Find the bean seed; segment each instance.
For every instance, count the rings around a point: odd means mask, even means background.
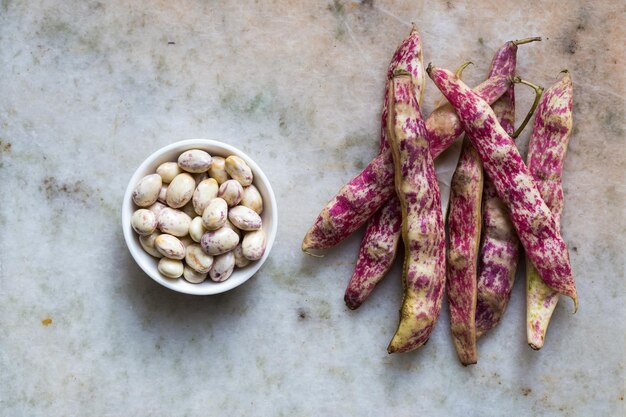
[[[171,259],[175,259],[180,260],[185,257],[185,248],[182,242],[177,238],[171,235],[165,234],[161,234],[155,239],[154,244],[155,249],[164,256]]]
[[[243,193],[243,187],[238,181],[234,180],[228,180],[220,185],[218,192],[218,196],[224,199],[227,203],[229,207],[237,205],[241,200]]]
[[[232,155],[225,159],[225,169],[230,176],[231,177],[239,182],[243,186],[249,186],[253,180],[253,176],[250,168],[242,158]]]
[[[214,256],[230,251],[236,247],[239,242],[239,236],[232,230],[224,227],[214,231],[207,231],[202,237],[200,242],[205,253]]]
[[[166,258],[164,257],[159,260],[158,265],[158,269],[161,274],[168,278],[173,279],[178,278],[182,275],[184,271],[184,267],[182,261]]]
[[[251,261],[243,256],[242,245],[241,243],[236,246],[236,247],[233,251],[233,252],[235,259],[235,263],[236,267],[241,268],[246,266],[251,263]]]
[[[183,152],[178,159],[178,163],[179,167],[188,172],[195,173],[199,173],[206,172],[209,168],[211,164],[211,156],[207,152],[200,150],[194,149]]]
[[[266,246],[266,235],[263,229],[257,230],[246,233],[243,239],[242,244],[242,251],[244,256],[248,259],[253,261],[258,260],[262,257],[265,252]]]
[[[233,271],[235,264],[235,259],[234,255],[232,251],[231,251],[216,257],[214,261],[213,266],[209,273],[211,279],[216,282],[222,282],[229,278]]]
[[[156,173],[160,175],[163,183],[169,184],[177,175],[183,172],[176,162],[166,162],[157,167]]]
[[[182,211],[167,207],[162,210],[158,216],[158,226],[161,231],[175,236],[180,237],[187,235],[189,230],[189,226],[191,222],[191,218]]]
[[[206,280],[208,274],[206,273],[200,273],[191,268],[187,265],[184,266],[183,276],[185,280],[193,284],[196,284],[201,283]]]
[[[194,242],[200,242],[202,235],[207,231],[203,224],[202,216],[197,216],[192,219],[189,228],[189,235]]]
[[[191,244],[186,248],[185,261],[190,267],[198,272],[203,273],[208,272],[211,268],[213,264],[214,260],[213,256],[209,255],[205,253],[200,245],[196,244]]]
[[[225,158],[216,156],[212,158],[212,162],[208,172],[210,177],[216,180],[220,185],[229,179],[228,174],[225,169]]]
[[[204,227],[208,230],[216,230],[222,227],[228,218],[227,214],[228,210],[227,204],[225,200],[221,198],[214,198],[207,206],[202,214],[202,218]]]
[[[153,233],[156,229],[157,225],[157,220],[155,214],[151,211],[147,209],[139,209],[132,214],[131,220],[131,224],[134,230],[140,235],[149,235]]]
[[[248,185],[250,186],[244,188],[242,199],[240,204],[249,208],[253,210],[260,215],[263,210],[263,201],[261,196],[257,188],[253,185]]]
[[[228,213],[228,217],[234,226],[242,230],[246,231],[257,230],[261,228],[262,222],[261,218],[256,212],[249,208],[241,205],[229,209],[231,210]]]
[[[154,248],[154,243],[159,234],[157,233],[153,233],[149,235],[144,235],[139,237],[139,241],[143,249],[150,255],[157,258],[161,258],[164,256]]]
[[[143,177],[137,184],[132,194],[132,198],[135,204],[140,207],[147,207],[153,204],[157,201],[162,183],[161,177],[157,174],[153,174]]]
[[[173,208],[181,208],[191,200],[195,187],[195,181],[191,175],[187,173],[183,173],[176,176],[172,181],[168,187],[166,197],[167,205]]]
[[[214,178],[209,178],[204,180],[198,184],[193,194],[192,201],[195,212],[199,215],[202,215],[205,209],[213,199],[217,197],[219,187],[217,182]]]

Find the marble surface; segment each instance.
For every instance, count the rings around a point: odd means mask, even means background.
[[[266,416],[497,415],[545,416],[624,415],[626,312],[625,285],[624,89],[624,6],[618,2],[501,1],[451,2],[322,1],[212,2],[199,1],[75,2],[0,0],[0,300],[0,416],[125,415],[149,416],[262,415]],[[548,87],[563,67],[571,70],[575,86],[575,129],[565,164],[563,234],[569,245],[582,306],[575,316],[566,300],[558,305],[543,351],[533,352],[525,343],[523,282],[519,279],[503,323],[479,342],[479,364],[465,369],[458,363],[449,333],[447,305],[428,345],[410,354],[390,356],[384,351],[396,327],[401,288],[398,264],[358,312],[347,311],[342,294],[353,267],[362,230],[319,260],[305,256],[299,250],[301,238],[326,200],[376,154],[385,66],[397,44],[408,32],[413,20],[423,35],[426,61],[452,68],[468,58],[476,62],[464,75],[473,84],[485,77],[493,51],[507,40],[542,35],[543,43],[519,47],[519,74]],[[130,175],[148,154],[167,143],[191,137],[222,139],[252,155],[271,179],[280,207],[278,237],[270,259],[252,280],[232,292],[210,298],[175,294],[152,281],[136,266],[125,247],[120,224],[121,199]],[[428,80],[424,109],[428,114],[439,95]],[[519,88],[520,116],[530,103],[532,93]],[[528,131],[519,140],[525,152]]]

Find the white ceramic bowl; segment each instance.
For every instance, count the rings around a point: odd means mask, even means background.
[[[269,181],[257,164],[249,157],[238,149],[227,144],[213,140],[203,139],[191,139],[174,143],[164,147],[151,154],[137,169],[130,180],[124,196],[122,210],[122,226],[125,240],[131,254],[136,262],[146,274],[160,284],[177,292],[196,295],[208,295],[221,293],[241,285],[254,275],[267,259],[275,239],[277,228],[277,203]],[[132,193],[137,183],[142,177],[156,172],[156,168],[162,163],[169,161],[175,162],[180,154],[188,149],[199,149],[207,151],[211,156],[219,156],[226,157],[230,155],[240,156],[251,168],[254,178],[253,184],[257,187],[263,199],[264,207],[262,214],[263,227],[267,234],[267,246],[263,257],[243,268],[236,268],[230,277],[225,281],[218,283],[211,281],[209,277],[203,283],[193,284],[186,281],[182,277],[174,280],[164,277],[157,269],[158,260],[145,252],[139,243],[139,237],[131,227],[131,215],[137,209],[132,200]]]

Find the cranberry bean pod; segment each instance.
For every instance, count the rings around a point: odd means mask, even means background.
[[[337,195],[330,200],[323,209],[305,236],[302,245],[302,251],[326,249],[336,245],[356,230],[369,218],[390,198],[395,195],[393,183],[393,159],[389,150],[385,150],[375,158],[370,163],[362,172],[341,188]],[[462,128],[458,118],[450,104],[446,104],[433,112],[425,122],[429,140],[432,145],[430,151],[434,159],[450,146],[461,133]],[[510,84],[508,77],[498,76],[490,78],[476,88],[476,94],[491,103],[499,98],[507,89]]]
[[[533,176],[541,194],[559,226],[563,203],[562,175],[564,159],[572,130],[573,118],[572,120],[573,90],[571,76],[567,73],[560,81],[546,91],[538,107],[529,147],[528,160],[528,167]],[[526,266],[527,290],[527,336],[529,345],[536,350],[543,347],[545,337],[552,314],[558,302],[558,292],[554,291],[542,281],[535,267],[527,259]]]
[[[483,223],[483,235],[479,252],[478,265],[476,320],[476,337],[479,337],[498,323],[509,301],[514,282],[519,253],[520,244],[508,214],[506,208],[499,198],[491,180],[486,176],[484,182],[482,219]],[[518,45],[530,41],[540,40],[540,38],[531,38],[520,41],[511,41],[506,43],[497,52],[492,61],[489,76],[500,75],[515,76]],[[504,130],[511,136],[515,130],[515,104],[514,85],[511,85],[506,93],[491,106]]]
[[[483,181],[483,171],[480,157],[467,138],[465,138],[461,155],[451,181],[451,192],[448,218],[449,242],[447,257],[447,292],[450,311],[450,321],[453,340],[459,359],[463,365],[475,364],[477,360],[475,316],[476,312],[477,282],[476,271],[481,232],[481,204]]]
[[[388,347],[389,353],[410,351],[419,347],[427,341],[439,316],[445,280],[445,233],[438,186],[432,156],[430,152],[427,133],[413,89],[411,76],[399,74],[394,76],[389,85],[389,99],[393,106],[389,108],[388,126],[388,138],[393,157],[395,169],[395,187],[402,210],[402,233],[405,249],[403,275],[404,295],[398,328]]]
[[[440,90],[455,108],[465,131],[481,157],[485,170],[493,182],[500,197],[508,208],[517,233],[527,254],[539,273],[543,281],[554,290],[573,299],[576,310],[578,305],[577,294],[566,245],[561,236],[556,223],[546,204],[543,200],[528,169],[524,163],[512,139],[499,124],[491,107],[457,77],[449,71],[428,66],[427,72]]]
[[[344,299],[348,307],[352,309],[358,308],[385,275],[394,261],[401,232],[401,217],[400,204],[396,196],[392,195],[390,199],[371,217],[360,245],[359,253],[354,272],[346,289]],[[413,86],[420,105],[424,94],[425,74],[421,41],[419,33],[414,27],[409,35],[396,50],[388,67],[387,78],[392,77],[394,72],[398,70],[405,71],[413,77]],[[387,150],[389,146],[387,138],[388,96],[388,90],[386,87],[381,118],[380,152]]]

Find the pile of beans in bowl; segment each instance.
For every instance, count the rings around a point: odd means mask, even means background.
[[[143,177],[136,186],[132,194],[133,203],[138,207],[131,217],[132,228],[139,236],[140,244],[147,253],[158,259],[158,270],[165,278],[176,279],[182,277],[190,283],[202,283],[207,277],[216,282],[226,281],[231,275],[235,267],[242,268],[263,257],[266,246],[266,235],[262,227],[263,200],[258,190],[253,184],[253,173],[244,160],[233,155],[227,157],[213,156],[203,150],[193,149],[182,153],[176,162],[165,162],[157,168],[156,173]]]

